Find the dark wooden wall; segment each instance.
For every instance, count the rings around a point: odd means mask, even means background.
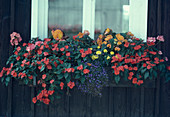
[[[88,96],[81,93],[76,89],[71,90],[71,96],[63,95],[63,98],[60,100],[56,100],[54,104],[49,106],[43,104],[39,105],[34,105],[31,101],[31,99],[34,95],[34,90],[35,89],[20,85],[16,81],[12,81],[11,86],[6,87],[0,83],[0,117],[51,117],[170,117],[170,83],[165,83],[165,80],[163,78],[160,80],[156,80],[156,88],[145,88],[125,87],[119,86],[109,87],[104,89],[102,98]],[[31,0],[0,0],[0,69],[4,66],[7,59],[11,53],[12,49],[9,43],[10,39],[9,35],[14,31],[19,32],[23,38],[23,41],[27,43],[30,38],[30,21],[31,15],[30,11],[31,7]],[[156,36],[159,34],[165,35],[166,43],[159,47],[164,50],[165,55],[170,58],[169,48],[168,47],[170,43],[170,10],[169,8],[170,4],[170,0],[149,0],[148,23],[148,36]]]

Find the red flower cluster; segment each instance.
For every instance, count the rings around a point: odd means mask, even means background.
[[[70,81],[71,82],[67,83],[67,85],[71,90],[75,85],[75,83]]]
[[[54,91],[55,90],[50,90],[48,91],[45,89],[41,91],[37,96],[32,99],[32,102],[35,103],[39,100],[40,101],[46,104],[49,104],[50,103],[50,99],[49,98],[48,99],[49,95],[53,95]]]

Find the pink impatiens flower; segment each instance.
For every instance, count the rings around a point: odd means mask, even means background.
[[[157,40],[164,42],[164,37],[163,36],[159,36],[158,35]]]
[[[23,38],[21,38],[19,33],[13,32],[10,36],[11,38],[10,42],[12,46],[14,45],[18,45],[20,41],[21,43],[22,39]]]
[[[159,51],[158,54],[162,55],[162,51]]]
[[[156,42],[156,39],[153,37],[148,37],[147,40],[147,42]]]
[[[35,49],[35,45],[33,44],[28,44],[28,47],[26,49],[28,52],[34,49]]]

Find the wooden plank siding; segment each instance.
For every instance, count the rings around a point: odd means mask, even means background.
[[[34,88],[30,88],[26,86],[19,85],[17,81],[13,80],[7,88],[0,82],[0,117],[170,117],[170,83],[165,83],[165,78],[156,79],[155,83],[150,82],[144,87],[134,87],[131,85],[123,83],[119,85],[113,85],[109,87],[104,88],[102,92],[103,94],[102,98],[97,97],[93,97],[89,95],[85,95],[75,88],[71,92],[71,96],[64,94],[60,100],[55,100],[54,104],[48,106],[43,104],[39,105],[34,105],[31,100],[35,93],[36,92]],[[12,47],[9,42],[10,40],[10,34],[14,31],[19,32],[23,38],[23,42],[27,42],[30,40],[31,12],[31,0],[0,0],[0,70],[4,66],[7,59],[12,52]],[[149,0],[148,17],[148,36],[156,36],[159,34],[164,35],[166,41],[163,45],[158,45],[158,48],[162,49],[166,56],[170,58],[170,53],[169,49],[170,41],[170,10],[169,8],[170,4],[170,0]]]

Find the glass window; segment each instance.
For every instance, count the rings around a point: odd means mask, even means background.
[[[95,33],[101,33],[101,31],[103,32],[106,28],[110,28],[115,32],[125,32],[129,31],[129,0],[96,0],[95,15]]]
[[[82,22],[83,4],[83,0],[49,0],[48,19],[48,33],[49,37],[51,34],[51,30],[55,30],[56,28],[60,29],[65,32],[65,33],[67,36],[71,36],[77,34],[77,33],[82,31]]]

